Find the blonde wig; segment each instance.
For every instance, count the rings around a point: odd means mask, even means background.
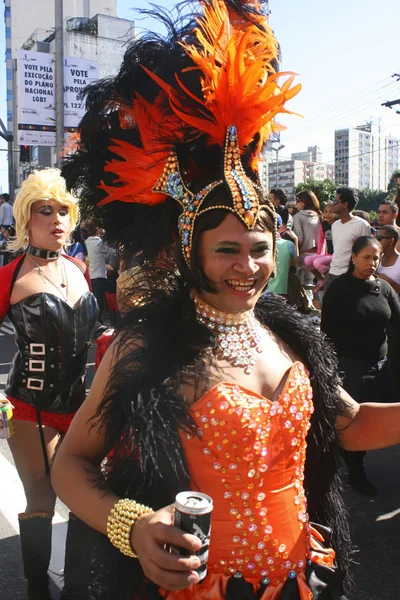
[[[77,204],[77,198],[71,194],[67,192],[65,180],[60,174],[60,170],[53,168],[34,171],[23,183],[13,206],[13,212],[16,224],[16,238],[7,246],[13,250],[21,249],[27,245],[27,226],[31,218],[32,208],[34,203],[40,200],[53,200],[68,207],[72,231],[78,222],[79,216],[79,210]]]

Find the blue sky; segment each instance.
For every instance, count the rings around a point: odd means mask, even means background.
[[[400,11],[398,0],[382,0],[378,3],[371,0],[339,0],[330,3],[319,0],[270,0],[271,17],[270,22],[281,44],[282,56],[281,70],[294,70],[303,84],[302,93],[291,102],[289,108],[302,114],[305,118],[286,117],[284,122],[289,128],[281,134],[281,141],[285,146],[282,156],[305,149],[308,145],[319,144],[325,161],[333,161],[334,129],[361,124],[368,120],[381,118],[381,126],[387,136],[400,137],[400,116],[393,111],[381,106],[382,102],[400,97],[400,83],[390,76],[394,73],[400,73],[400,50],[398,30]],[[142,21],[131,7],[146,7],[144,0],[118,0],[118,16],[135,20],[138,27],[158,28],[158,24],[148,19]],[[0,115],[5,119],[5,80],[4,65],[2,60],[0,74]],[[7,190],[7,166],[4,153],[0,151],[0,185]],[[0,55],[4,57],[4,26],[0,31]],[[159,0],[158,4],[164,7],[172,7],[174,2]],[[0,148],[6,147],[0,140]]]

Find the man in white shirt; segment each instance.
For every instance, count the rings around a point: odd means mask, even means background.
[[[377,271],[379,277],[386,280],[393,288],[397,294],[400,301],[400,254],[397,249],[400,237],[399,228],[395,225],[384,225],[379,231],[375,238],[380,242],[383,251],[380,264]],[[397,336],[394,327],[390,324],[386,331],[388,339],[388,359],[396,384],[399,395],[400,393],[400,341]]]
[[[325,279],[324,288],[325,292],[333,280],[348,270],[351,256],[351,252],[354,241],[360,236],[371,235],[371,229],[369,224],[362,218],[352,215],[352,211],[356,207],[358,199],[356,191],[349,188],[343,187],[336,190],[336,199],[334,202],[334,211],[340,218],[332,224],[332,231],[333,253],[329,273]]]
[[[104,308],[106,281],[106,254],[108,250],[107,244],[105,244],[100,236],[101,231],[94,223],[88,223],[86,228],[89,235],[85,242],[88,254],[89,264],[89,275],[91,280],[92,290],[96,298],[100,310],[99,321],[102,322],[102,313]]]
[[[13,218],[13,214],[12,207],[9,203],[10,198],[8,194],[6,192],[0,196],[0,226],[4,225],[7,226],[12,226],[14,222]]]
[[[396,246],[398,243],[400,236],[397,226],[391,225],[386,225],[381,228],[376,236],[382,247],[383,253],[381,258],[381,262],[377,270],[379,277],[386,280],[391,285],[398,295],[400,295],[400,254],[397,250]]]

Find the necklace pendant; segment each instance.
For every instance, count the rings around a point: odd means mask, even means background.
[[[63,282],[62,281],[61,286],[62,288],[66,288],[66,284]]]

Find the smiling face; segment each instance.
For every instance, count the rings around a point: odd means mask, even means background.
[[[29,232],[29,241],[31,245],[48,250],[60,250],[67,240],[71,229],[71,224],[68,206],[62,204],[54,200],[39,200],[32,205],[31,217],[28,223],[27,228]]]
[[[352,253],[352,260],[354,264],[354,268],[353,275],[358,278],[367,280],[368,279],[375,274],[381,257],[382,249],[378,242],[372,242],[363,248],[356,254]]]
[[[225,312],[236,313],[250,310],[254,307],[270,277],[274,266],[273,234],[257,224],[253,231],[248,231],[244,225],[232,214],[228,214],[218,227],[201,233],[199,248],[200,263],[206,276],[217,293],[202,291],[197,294],[205,302],[217,309]]]

